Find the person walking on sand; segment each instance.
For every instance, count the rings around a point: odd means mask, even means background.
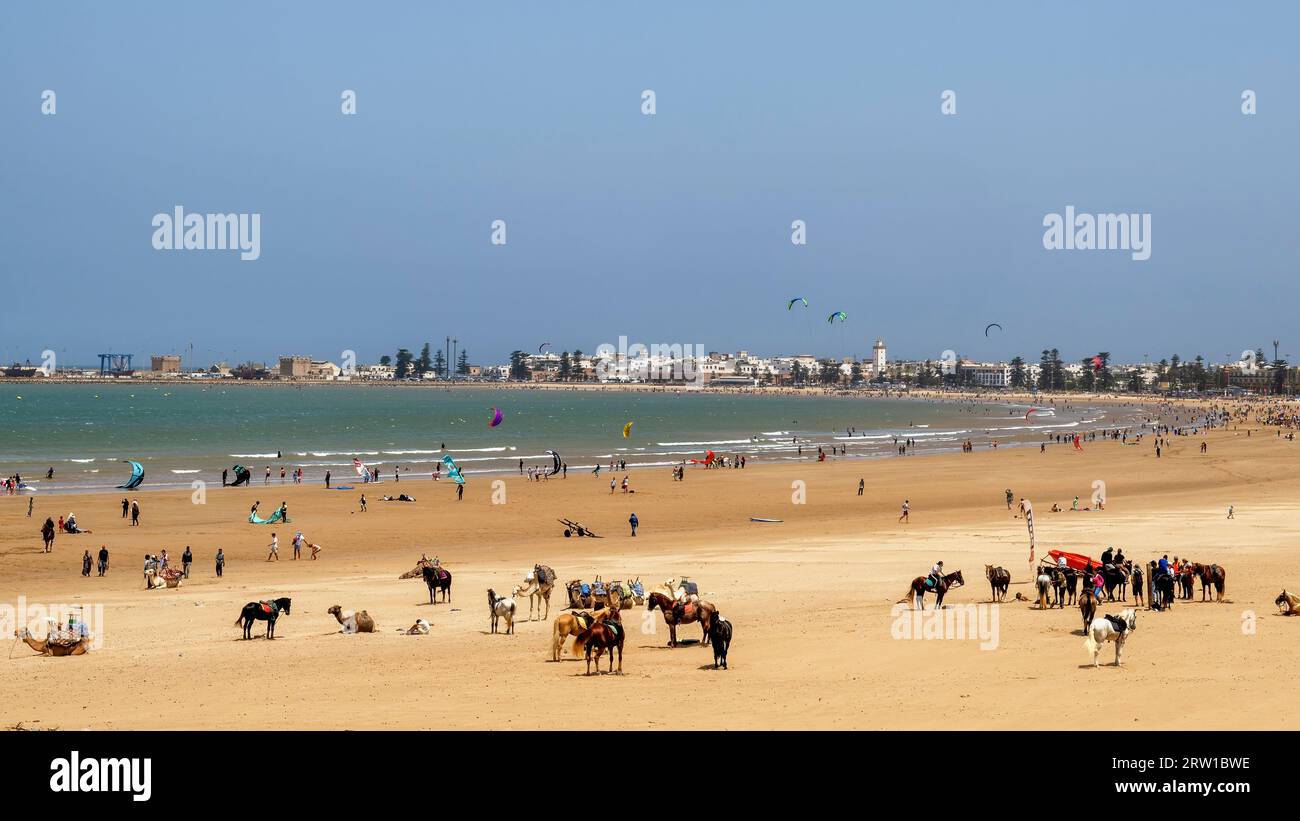
[[[129,514],[129,510],[130,504],[127,498],[123,497],[121,504],[122,514],[122,518],[128,518]]]
[[[274,532],[272,535],[272,539],[269,545],[269,551],[267,559],[268,562],[273,560],[278,561],[278,537]]]
[[[910,522],[910,500],[905,500],[902,506],[899,521],[904,522]]]
[[[330,489],[331,481],[331,472],[327,469],[325,476],[325,485],[326,489]]]
[[[27,511],[27,518],[31,518],[32,516],[34,505],[34,497],[29,497],[29,503]]]
[[[364,493],[360,496],[360,511],[363,513],[367,511],[367,504],[366,499]]]
[[[44,545],[44,553],[51,553],[55,537],[55,525],[52,519],[48,517],[42,528],[42,534]]]
[[[610,494],[613,495],[616,489],[616,479],[611,476],[610,483]]]
[[[215,559],[215,568],[217,577],[222,578],[223,574],[225,559],[224,553],[222,549],[218,548]]]
[[[98,555],[98,561],[97,568],[99,577],[103,577],[105,575],[109,562],[109,552],[105,545],[101,545]]]
[[[193,559],[193,555],[190,546],[187,545],[183,554],[182,555],[182,567],[184,578],[190,578],[190,572]]]
[[[91,572],[92,558],[88,549],[86,549],[83,556],[82,565],[83,563],[82,572],[83,577],[89,577]]]
[[[292,541],[293,553],[293,560],[297,560],[300,559],[303,540],[303,536],[300,530],[294,534]]]
[[[462,484],[457,484],[457,501],[460,501],[463,497],[464,485]]]
[[[1234,506],[1230,505],[1227,512],[1227,519],[1235,519],[1234,512]]]
[[[1007,509],[1011,510],[1014,498],[1014,495],[1011,489],[1007,488],[1005,492],[1005,497]]]
[[[139,521],[140,512],[138,500],[132,500],[131,505],[131,526],[139,526]]]
[[[631,528],[631,536],[636,538],[639,521],[634,511],[630,516],[628,520]]]
[[[858,486],[857,495],[860,497],[864,495],[865,483],[863,478],[860,478]]]

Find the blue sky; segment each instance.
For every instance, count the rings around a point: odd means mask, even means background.
[[[874,337],[884,336],[893,356],[936,357],[946,347],[974,357],[1032,356],[1052,345],[1072,359],[1107,349],[1119,360],[1202,354],[1213,360],[1281,338],[1283,354],[1300,349],[1294,317],[1298,240],[1299,14],[1291,4],[1059,3],[534,3],[82,3],[7,5],[0,31],[0,359],[36,359],[49,347],[66,362],[93,363],[97,352],[174,353],[193,345],[198,363],[303,353],[332,358],[352,348],[362,361],[454,334],[477,362],[502,361],[513,348],[595,349],[601,342],[700,343],[708,349],[867,355]],[[262,258],[244,263],[234,252],[154,251],[151,218],[180,204],[190,211],[260,213]],[[1044,251],[1042,218],[1071,205],[1084,212],[1150,212],[1153,255],[1143,263],[1120,251]],[[957,91],[957,117],[939,114],[942,90]],[[807,221],[808,245],[790,244],[791,220]],[[492,220],[507,220],[507,246],[489,243]],[[342,90],[358,92],[357,116],[340,114]],[[1258,115],[1240,113],[1242,90],[1258,93]],[[40,114],[42,90],[57,92],[57,115]],[[657,92],[657,114],[641,115],[641,90]],[[784,302],[797,294],[813,307],[788,313]],[[828,329],[825,316],[843,309],[849,322]],[[1006,329],[985,340],[987,322]]]

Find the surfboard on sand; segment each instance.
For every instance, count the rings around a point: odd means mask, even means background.
[[[754,517],[750,517],[750,522],[763,523],[782,523],[784,520],[770,518]]]

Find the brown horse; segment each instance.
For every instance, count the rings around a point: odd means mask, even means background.
[[[1202,601],[1206,601],[1212,586],[1215,594],[1211,599],[1222,603],[1226,584],[1226,572],[1224,568],[1216,564],[1206,565],[1194,564],[1193,569],[1199,577],[1202,585]]]
[[[896,603],[902,604],[911,598],[913,605],[913,609],[924,609],[923,597],[926,592],[932,590],[926,583],[929,577],[916,577],[913,581],[907,594]],[[961,570],[944,575],[938,587],[933,589],[937,597],[935,609],[940,609],[946,592],[953,587],[965,585]]]
[[[673,647],[677,646],[676,628],[678,624],[687,624],[698,621],[703,631],[701,642],[706,642],[716,613],[716,608],[709,602],[702,600],[695,602],[675,602],[667,596],[658,592],[648,593],[647,611],[653,611],[657,608],[663,611],[665,621],[670,629],[670,640],[668,646]]]
[[[1010,575],[1008,571],[999,566],[986,565],[986,576],[990,583],[992,591],[992,601],[997,602],[1004,601],[1007,593],[1010,582]]]
[[[1083,632],[1086,635],[1093,620],[1094,620],[1097,608],[1097,602],[1091,588],[1085,587],[1078,599],[1079,607],[1081,612],[1083,625]]]
[[[611,615],[595,623],[575,636],[573,653],[585,655],[587,666],[587,675],[591,675],[592,648],[596,650],[596,665],[598,674],[600,658],[607,649],[609,653],[609,672],[613,673],[615,651],[618,656],[618,672],[622,674],[622,663],[623,647],[626,631],[616,612],[611,610]]]
[[[613,612],[609,610],[602,610],[594,614],[584,611],[562,613],[554,622],[552,648],[554,661],[559,661],[562,653],[564,643],[571,634],[575,636]],[[579,652],[575,649],[575,655]]]
[[[1190,600],[1193,596],[1196,571],[1194,565],[1184,565],[1180,570],[1178,577],[1178,598]]]

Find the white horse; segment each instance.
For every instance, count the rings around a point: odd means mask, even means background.
[[[1122,665],[1122,649],[1126,640],[1136,630],[1136,609],[1129,608],[1122,611],[1118,618],[1124,623],[1124,627],[1121,631],[1116,628],[1109,618],[1099,617],[1091,621],[1084,647],[1093,655],[1094,668],[1099,666],[1099,655],[1102,645],[1108,641],[1113,641],[1116,645],[1116,659],[1115,663],[1117,667]]]
[[[513,634],[513,625],[516,609],[516,605],[513,599],[508,597],[498,597],[493,589],[488,589],[488,596],[491,618],[491,632],[494,634],[498,632],[498,624],[500,619],[504,618],[506,622],[505,634]]]

